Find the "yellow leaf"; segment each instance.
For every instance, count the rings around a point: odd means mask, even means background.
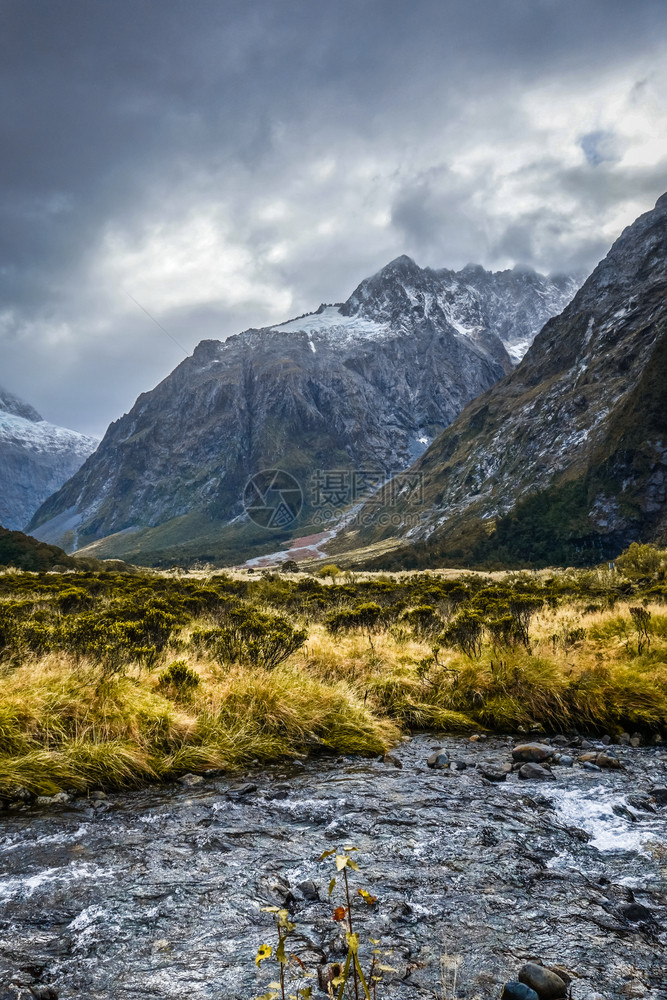
[[[347,865],[352,869],[358,872],[359,868],[359,867],[355,862],[348,858],[347,861]]]
[[[378,963],[376,967],[382,971],[389,972],[397,972],[398,970],[390,966]]]
[[[343,855],[336,855],[336,867],[339,872],[349,864],[351,864],[350,859]]]
[[[346,936],[346,940],[351,953],[355,956],[358,951],[359,945],[359,939],[357,934],[353,933],[347,932]]]
[[[336,879],[332,878],[329,884],[328,891],[329,898],[330,898],[336,884]]]
[[[321,861],[335,854],[336,854],[337,848],[333,848],[335,849],[328,850],[322,853],[318,860]]]
[[[362,889],[358,889],[357,892],[364,900],[368,905],[372,905],[377,902],[377,897],[373,896],[366,890]]]
[[[272,950],[271,946],[267,944],[262,944],[258,950],[255,961],[258,968],[262,961],[268,958],[272,955]]]
[[[261,912],[278,913],[279,911],[279,907],[275,906],[270,906],[268,907],[261,907]]]

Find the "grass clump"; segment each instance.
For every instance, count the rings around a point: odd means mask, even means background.
[[[617,732],[636,729],[648,735],[667,732],[667,622],[662,595],[655,592],[656,575],[635,578],[607,570],[448,576],[428,573],[322,580],[274,575],[251,581],[218,573],[206,579],[93,572],[0,574],[0,797],[10,798],[18,785],[41,794],[62,788],[127,787],[212,768],[230,768],[313,752],[380,754],[413,728],[460,733],[482,728],[503,732],[539,727],[549,731]]]

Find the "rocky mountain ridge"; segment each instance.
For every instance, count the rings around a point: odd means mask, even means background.
[[[667,542],[666,488],[667,472],[667,195],[661,196],[655,207],[626,229],[562,313],[547,322],[517,369],[473,401],[410,470],[423,477],[424,502],[418,525],[407,516],[412,506],[399,490],[393,515],[402,523],[389,530],[379,525],[383,507],[368,512],[370,525],[337,541],[344,548],[402,542],[406,547],[388,561],[408,565],[427,564],[430,560],[462,562],[589,562],[613,556],[632,540]]]
[[[341,306],[321,306],[316,312],[278,326],[248,330],[223,342],[206,340],[154,390],[139,397],[132,411],[111,425],[94,457],[37,513],[30,527],[37,536],[70,550],[112,536],[107,552],[137,559],[147,551],[173,551],[176,558],[222,553],[220,530],[233,521],[239,531],[246,530],[241,499],[247,478],[262,469],[280,467],[295,476],[304,490],[303,524],[309,523],[309,481],[317,469],[357,469],[390,472],[407,467],[473,398],[513,368],[508,351],[536,334],[544,318],[558,310],[575,289],[572,279],[551,279],[518,270],[493,275],[472,267],[460,272],[426,270],[402,256],[362,283]],[[507,319],[507,302],[512,302],[514,325]],[[267,543],[266,532],[259,531],[255,544]]]

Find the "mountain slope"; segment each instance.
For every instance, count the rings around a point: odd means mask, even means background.
[[[0,523],[9,529],[19,529],[26,525],[40,505],[77,471],[98,444],[95,439],[46,422],[31,406],[0,387]]]
[[[71,549],[106,539],[100,553],[151,559],[224,557],[232,544],[239,553],[272,544],[268,531],[249,525],[241,503],[245,482],[257,471],[278,466],[296,477],[304,492],[304,508],[294,531],[313,522],[312,480],[316,470],[349,469],[387,472],[407,467],[468,402],[512,369],[508,350],[532,338],[546,316],[555,313],[575,290],[572,279],[556,280],[517,270],[491,275],[476,267],[457,272],[422,269],[407,257],[400,257],[364,283],[341,306],[321,306],[317,312],[268,329],[251,330],[222,342],[206,341],[152,392],[140,396],[131,412],[110,426],[97,452],[75,476],[37,512],[30,529],[39,537]]]
[[[418,565],[441,561],[545,564],[551,562],[584,563],[611,557],[633,539],[666,541],[665,490],[667,471],[667,198],[665,194],[652,210],[628,227],[561,315],[548,321],[519,366],[507,377],[473,402],[413,466],[411,472],[423,476],[423,505],[419,512],[399,487],[392,513],[401,524],[389,531],[379,525],[386,506],[367,512],[371,525],[337,540],[338,549],[401,542],[409,545],[383,560],[384,564]]]

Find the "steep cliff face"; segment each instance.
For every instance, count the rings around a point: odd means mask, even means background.
[[[391,559],[410,565],[432,561],[588,562],[613,555],[633,539],[666,541],[665,489],[667,476],[667,194],[647,213],[626,229],[562,314],[548,321],[517,369],[472,403],[415,464],[412,471],[423,476],[424,501],[419,524],[406,515],[417,513],[399,489],[394,516],[402,523],[391,530],[380,528],[381,509],[368,513],[373,525],[338,541],[341,546],[354,547],[392,538],[409,545]]]
[[[304,489],[305,501],[301,524],[309,522],[308,483],[317,469],[352,469],[393,471],[407,467],[468,402],[513,368],[503,336],[510,348],[535,335],[543,318],[559,307],[573,291],[573,284],[515,271],[492,275],[472,267],[458,273],[423,269],[403,256],[363,283],[342,306],[321,306],[317,312],[272,328],[249,330],[224,342],[206,341],[154,390],[139,397],[131,412],[111,425],[94,457],[36,515],[30,527],[39,537],[74,549],[114,534],[108,552],[127,553],[127,536],[132,534],[132,558],[141,555],[140,532],[170,523],[169,541],[181,545],[211,533],[211,524],[225,524],[244,515],[241,500],[246,479],[261,469],[276,467],[292,472]],[[503,311],[511,299],[517,326],[509,324]],[[152,537],[145,551],[167,544]]]
[[[32,406],[0,387],[0,524],[9,529],[19,529],[25,527],[41,504],[70,478],[94,450],[98,442],[84,435],[46,422]]]

